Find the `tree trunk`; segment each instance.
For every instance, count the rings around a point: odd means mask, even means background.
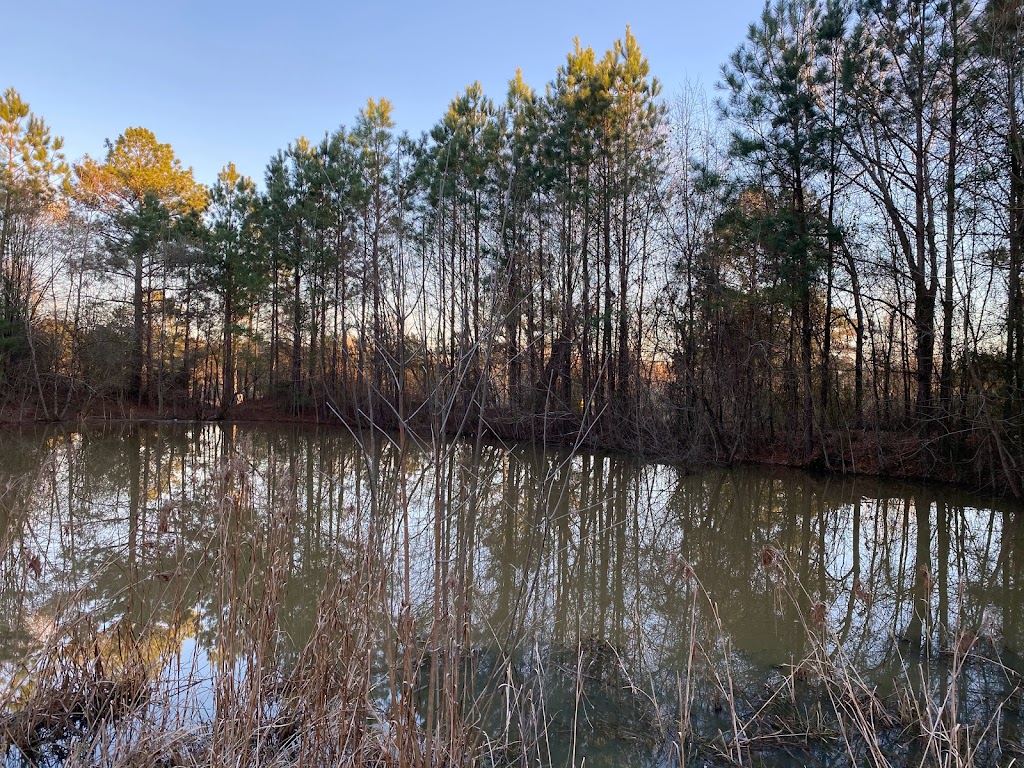
[[[223,416],[234,403],[235,399],[235,380],[233,338],[234,333],[233,329],[234,317],[232,297],[229,289],[225,298],[224,309],[222,380],[221,415]]]

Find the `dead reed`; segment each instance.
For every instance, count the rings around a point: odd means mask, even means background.
[[[963,768],[995,764],[1013,745],[1003,730],[1004,706],[1018,695],[1020,678],[1000,661],[991,629],[954,632],[941,655],[902,656],[893,690],[884,694],[859,672],[830,625],[828,597],[807,592],[780,547],[768,546],[756,554],[782,608],[801,618],[803,646],[791,665],[774,673],[763,688],[747,689],[736,671],[742,665],[716,603],[693,565],[675,555],[666,559],[666,577],[688,597],[684,628],[685,665],[668,677],[656,662],[641,616],[634,619],[635,634],[621,643],[581,633],[574,645],[557,647],[513,625],[490,646],[481,643],[474,613],[474,494],[483,493],[472,481],[458,500],[436,490],[426,522],[413,520],[411,478],[403,458],[387,465],[367,446],[370,487],[356,488],[314,598],[309,630],[300,635],[283,610],[303,559],[296,546],[299,486],[287,463],[274,464],[261,476],[240,453],[226,457],[217,471],[217,503],[210,511],[206,571],[175,570],[154,575],[168,609],[149,616],[135,609],[104,625],[90,617],[88,583],[55,606],[38,633],[42,642],[19,666],[8,665],[0,692],[0,733],[9,763],[28,765],[163,766],[535,766],[593,763],[591,747],[607,741],[631,745],[643,765],[912,765]],[[1003,676],[1002,698],[981,711],[967,703],[972,675]],[[409,545],[417,525],[430,529],[435,546],[430,572],[416,576]],[[162,509],[154,523],[155,534],[173,541],[178,523],[172,510]],[[31,558],[4,560],[6,569],[20,567],[23,579],[37,578]],[[523,574],[523,601],[537,600],[536,574]],[[440,442],[431,448],[438,474],[451,465]],[[872,596],[854,579],[850,594],[869,611]],[[123,592],[131,605],[143,588],[127,574]],[[202,611],[196,608],[196,592],[210,596]]]

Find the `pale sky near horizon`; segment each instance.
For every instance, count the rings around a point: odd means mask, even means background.
[[[194,167],[197,180],[209,185],[228,160],[260,183],[269,157],[301,134],[315,140],[342,124],[351,125],[368,97],[391,99],[397,128],[416,136],[432,127],[463,87],[479,79],[489,97],[503,101],[508,81],[520,66],[528,83],[539,91],[552,80],[577,36],[601,55],[630,25],[667,97],[679,91],[686,81],[699,83],[712,92],[722,63],[744,39],[748,25],[759,17],[764,0],[595,2],[574,4],[528,0],[508,4],[447,0],[430,3],[394,2],[325,2],[294,0],[290,3],[181,0],[175,3],[116,0],[55,0],[42,4],[18,3],[4,11],[5,43],[0,49],[0,90],[13,86],[57,134],[65,137],[68,160],[78,160],[85,152],[102,159],[105,139],[114,139],[129,126],[144,126],[173,147],[185,165]]]

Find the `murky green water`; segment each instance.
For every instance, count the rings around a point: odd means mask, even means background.
[[[404,561],[407,531],[411,612],[419,627],[439,612],[465,626],[481,689],[501,658],[516,658],[517,674],[546,669],[545,710],[556,765],[587,757],[587,765],[670,764],[676,706],[688,670],[696,689],[693,717],[707,729],[728,728],[717,688],[695,671],[728,649],[730,674],[747,707],[808,650],[808,631],[826,633],[871,684],[888,691],[895,675],[947,644],[950,630],[970,631],[1007,668],[1019,671],[1024,639],[1021,507],[945,488],[754,469],[689,473],[628,457],[492,444],[410,444],[403,456],[389,440],[331,429],[149,424],[89,430],[26,430],[6,433],[0,445],[0,654],[6,680],[16,675],[19,663],[48,641],[53,619],[70,605],[85,605],[98,626],[111,626],[123,617],[167,629],[177,645],[178,663],[205,668],[216,640],[219,603],[211,585],[223,548],[213,511],[223,504],[225,461],[247,476],[259,513],[294,507],[283,549],[288,566],[277,620],[283,665],[311,634],[318,596],[368,528],[386,532],[384,557]],[[1010,680],[988,662],[972,670],[964,705],[1004,694]],[[401,610],[404,567],[398,567],[383,612]],[[439,583],[462,598],[442,604],[434,600]],[[695,633],[705,655],[697,658],[690,643]]]

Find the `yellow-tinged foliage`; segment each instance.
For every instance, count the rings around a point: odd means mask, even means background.
[[[113,144],[109,144],[105,162],[100,163],[87,155],[75,168],[79,195],[86,203],[111,210],[123,207],[138,208],[146,194],[153,194],[172,212],[180,214],[204,208],[207,198],[207,189],[195,181],[191,167],[185,169],[169,144],[158,142],[153,132],[141,127],[130,127]]]
[[[392,116],[393,106],[390,100],[386,98],[382,98],[378,100],[368,99],[366,107],[360,110],[360,118],[370,125],[378,128],[389,129],[394,127],[394,122]]]
[[[218,175],[218,180],[226,190],[233,190],[242,177],[234,162],[230,162],[222,168]]]
[[[70,171],[63,152],[63,138],[52,136],[50,129],[43,119],[32,113],[29,105],[14,88],[8,88],[0,97],[0,186],[9,196],[13,193],[25,195],[46,201],[63,185]]]

